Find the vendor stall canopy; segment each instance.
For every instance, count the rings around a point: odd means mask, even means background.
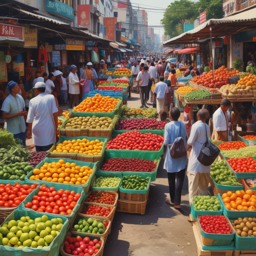
[[[210,28],[212,28],[212,37],[219,37],[227,35],[232,35],[237,33],[241,31],[242,28],[244,32],[244,30],[256,28],[256,5],[247,8],[239,12],[227,17],[220,19],[211,19],[195,28],[191,30],[181,34],[163,43],[164,46],[171,46],[176,44],[189,43],[194,43],[201,39],[210,38]]]

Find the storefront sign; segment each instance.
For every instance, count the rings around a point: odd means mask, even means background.
[[[104,25],[106,28],[106,33],[107,39],[112,41],[116,41],[115,25],[117,21],[117,18],[115,17],[108,17],[104,18]]]
[[[243,43],[234,43],[233,46],[233,60],[237,59],[237,58],[241,60],[242,60],[243,56]]]
[[[62,66],[67,66],[67,52],[66,51],[63,51],[61,52]]]
[[[46,0],[45,2],[46,4],[46,11],[52,13],[59,14],[57,15],[63,16],[72,20],[74,20],[73,9],[72,7],[63,3],[62,3],[59,1]]]
[[[24,42],[25,40],[24,48],[37,48],[38,44],[37,45],[38,39],[37,40],[38,33],[37,28],[31,28],[27,26],[24,29]]]
[[[87,41],[85,45],[87,47],[91,47],[95,46],[96,42],[94,41]]]
[[[10,63],[12,58],[11,57],[10,55],[5,55],[4,59],[5,63]]]
[[[53,51],[52,54],[52,65],[53,67],[57,67],[60,66],[60,51]]]
[[[81,40],[77,40],[69,38],[67,38],[66,41],[66,50],[80,50],[84,51],[85,49],[85,41]]]
[[[7,81],[7,66],[5,62],[4,51],[0,51],[0,81],[3,82]]]
[[[66,50],[66,44],[55,44],[53,48],[54,48],[54,51]]]
[[[4,24],[0,24],[0,36],[3,37],[11,38],[16,39],[24,40],[24,35],[23,30],[24,28],[22,27],[10,25]]]
[[[200,16],[200,25],[206,21],[206,11],[205,11],[201,13]]]
[[[90,25],[90,5],[78,5],[77,8],[77,21],[79,26],[89,27]]]

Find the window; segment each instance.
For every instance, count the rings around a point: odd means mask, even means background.
[[[114,17],[118,17],[118,12],[114,12]]]
[[[55,0],[61,2],[72,7],[72,1],[74,0]]]

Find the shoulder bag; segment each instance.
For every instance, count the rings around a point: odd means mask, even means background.
[[[210,166],[215,160],[218,156],[220,152],[219,148],[210,141],[209,140],[207,136],[207,132],[206,125],[205,123],[206,137],[206,141],[202,146],[200,150],[200,152],[197,158],[198,161],[205,166]]]
[[[183,139],[181,136],[181,124],[179,122],[180,126],[179,136],[180,134],[180,136],[175,139],[174,141],[169,147],[171,157],[175,159],[178,158],[180,158],[187,155],[187,151],[184,140]]]

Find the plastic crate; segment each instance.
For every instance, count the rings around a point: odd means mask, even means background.
[[[240,173],[234,171],[231,167],[227,161],[227,158],[225,158],[225,160],[227,164],[227,165],[231,171],[235,174],[236,178],[251,178],[256,177],[256,172]]]

